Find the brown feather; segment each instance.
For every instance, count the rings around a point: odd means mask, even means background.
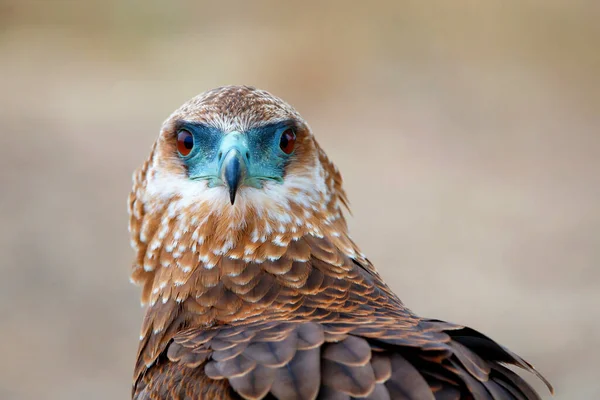
[[[349,208],[340,173],[319,146],[305,121],[290,105],[267,93],[250,87],[230,86],[207,92],[185,103],[166,120],[149,158],[134,175],[134,186],[128,200],[132,246],[136,252],[130,279],[143,287],[141,299],[147,308],[142,326],[132,394],[134,399],[261,399],[266,398],[293,399],[458,399],[535,399],[540,398],[524,380],[500,364],[512,364],[536,374],[550,386],[529,363],[480,333],[466,327],[418,317],[402,304],[349,236],[343,210]],[[289,121],[294,127],[297,139],[292,156],[284,165],[283,182],[264,182],[261,189],[241,186],[233,206],[225,187],[189,178],[187,166],[177,154],[176,136],[181,122],[207,125],[226,134],[233,131],[242,132],[273,122]]]

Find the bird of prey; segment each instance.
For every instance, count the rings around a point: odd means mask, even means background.
[[[134,186],[129,198],[131,243],[137,254],[130,279],[143,287],[141,298],[146,310],[141,332],[132,396],[138,399],[539,399],[534,389],[506,365],[516,365],[544,379],[528,362],[472,328],[415,315],[398,299],[349,235],[344,214],[348,204],[340,173],[320,147],[306,122],[289,104],[267,92],[246,86],[227,86],[208,91],[188,101],[166,120],[146,162],[134,173]]]

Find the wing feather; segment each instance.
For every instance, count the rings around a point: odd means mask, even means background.
[[[469,340],[454,341],[450,335],[462,329],[453,325],[438,324],[446,330],[436,331],[431,328],[438,323],[424,320],[425,330],[417,327],[404,333],[395,329],[386,332],[380,326],[385,341],[359,335],[365,328],[359,325],[306,322],[268,321],[242,326],[220,326],[207,330],[187,331],[177,336],[167,349],[165,360],[176,371],[201,371],[204,379],[210,382],[225,382],[243,399],[259,399],[271,396],[280,399],[359,399],[454,399],[469,395],[474,399],[539,399],[534,390],[519,376],[499,364],[508,360],[505,352],[499,351],[491,344],[486,344],[477,332],[472,333],[476,339],[475,351],[468,346]],[[428,349],[427,342],[438,338],[445,334],[447,346],[440,350],[439,346]],[[499,355],[499,360],[484,358],[491,354]],[[400,345],[396,339],[405,336]],[[192,393],[200,389],[184,389]],[[148,384],[140,386],[143,393]],[[190,381],[183,386],[198,384]],[[485,348],[495,349],[486,353]],[[421,336],[414,332],[424,332]],[[165,370],[164,361],[161,368]]]

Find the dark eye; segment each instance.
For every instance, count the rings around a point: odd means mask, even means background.
[[[293,129],[289,128],[288,127],[282,134],[280,141],[280,147],[283,152],[287,154],[291,154],[294,149],[296,139],[296,135]]]
[[[193,136],[189,131],[185,130],[179,130],[177,138],[177,148],[180,155],[184,157],[190,154],[194,146],[194,140]]]

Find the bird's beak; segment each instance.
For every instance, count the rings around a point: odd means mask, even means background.
[[[237,190],[245,178],[246,172],[246,165],[240,153],[235,149],[233,149],[228,152],[223,161],[222,167],[221,169],[223,182],[227,185],[229,192],[231,204],[233,205],[235,200]]]
[[[239,188],[243,183],[246,177],[247,171],[247,166],[245,154],[247,154],[247,147],[240,135],[236,133],[231,133],[221,146],[221,151],[224,155],[221,162],[220,169],[220,173],[221,179],[228,188],[231,204],[234,205],[236,194]]]

